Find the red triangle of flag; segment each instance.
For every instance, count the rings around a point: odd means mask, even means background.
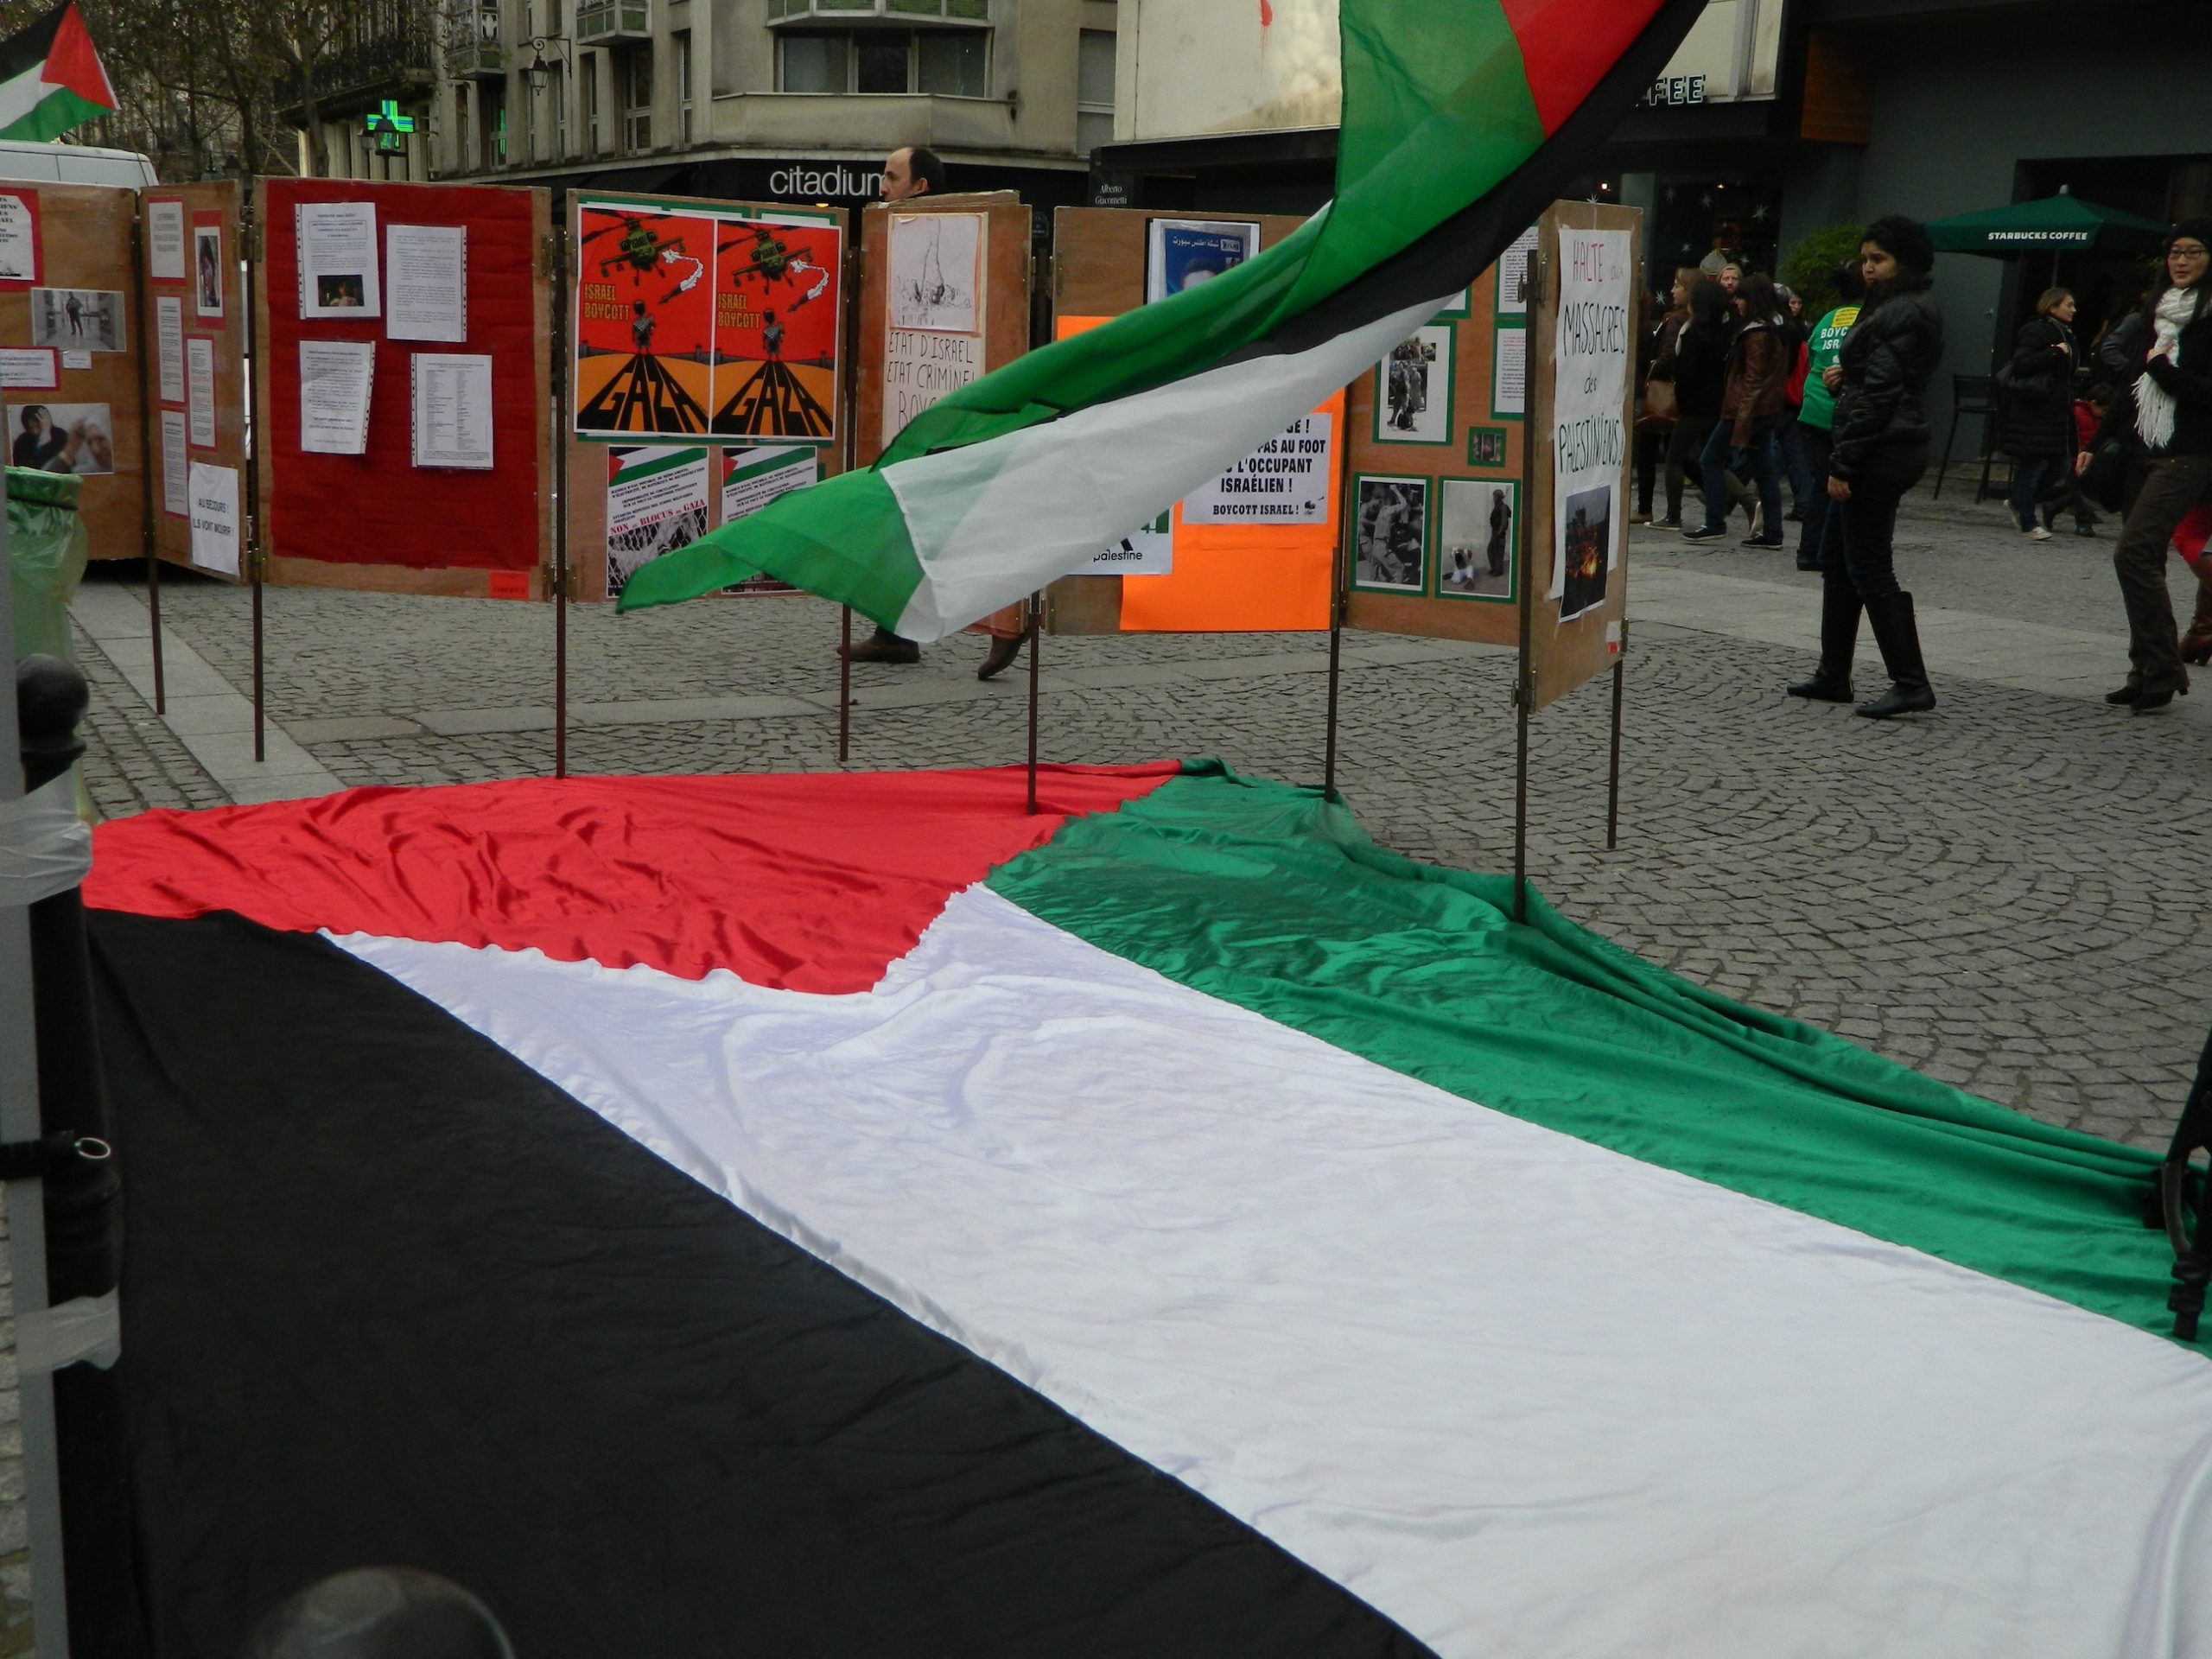
[[[118,106],[118,100],[75,3],[66,6],[40,79],[44,84],[60,87],[99,107],[111,111]]]

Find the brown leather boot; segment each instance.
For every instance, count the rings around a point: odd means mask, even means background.
[[[2179,643],[2179,653],[2183,662],[2203,666],[2212,663],[2212,552],[2206,553],[2195,566],[2199,583],[2193,620]]]

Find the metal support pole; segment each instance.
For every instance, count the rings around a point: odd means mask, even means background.
[[[1336,767],[1340,704],[1341,644],[1346,610],[1352,537],[1356,534],[1357,514],[1351,496],[1351,444],[1348,429],[1351,400],[1347,388],[1336,438],[1338,449],[1338,536],[1332,550],[1329,656],[1325,722],[1324,799],[1333,804],[1341,799],[1336,786]]]
[[[1030,596],[1027,608],[1027,628],[1029,647],[1027,688],[1027,813],[1034,816],[1038,811],[1038,777],[1039,664],[1043,594],[1041,591]]]
[[[567,207],[564,204],[563,219],[548,234],[547,257],[552,285],[551,314],[553,317],[551,354],[556,430],[553,449],[555,467],[554,553],[551,572],[552,599],[555,609],[555,778],[564,779],[568,776],[568,617],[571,576],[569,535],[569,449],[571,438],[573,389],[568,368],[568,299],[569,268],[565,232]]]
[[[850,606],[841,607],[841,639],[838,704],[839,718],[838,738],[838,761],[842,766],[849,760],[851,719],[851,652],[853,613]]]
[[[146,559],[155,713],[166,714],[165,675],[161,629],[158,555],[153,496],[155,473],[152,456],[152,421],[141,421],[142,540]],[[134,302],[137,315],[142,361],[148,356],[147,343],[146,265],[143,203],[133,218],[131,242]]]
[[[40,1651],[63,1656],[71,1651],[62,1541],[59,1461],[51,1372],[22,1373],[18,1389],[35,1643]],[[41,1133],[29,908],[0,905],[0,1140],[34,1141]],[[48,1306],[46,1235],[41,1180],[27,1177],[5,1183],[14,1311],[18,1326]],[[0,696],[0,803],[12,803],[25,792],[17,757],[20,743],[12,667],[5,696]],[[0,582],[0,639],[13,640],[12,575]],[[0,514],[0,565],[8,565],[6,524]]]
[[[1525,402],[1522,423],[1522,470],[1517,659],[1516,672],[1516,743],[1514,870],[1514,921],[1524,925],[1527,919],[1527,868],[1529,727],[1536,690],[1533,655],[1534,596],[1536,535],[1529,526],[1529,506],[1535,501],[1538,451],[1542,446],[1532,409]],[[1532,323],[1548,290],[1548,261],[1540,240],[1527,265],[1523,292],[1525,308]],[[1551,512],[1557,512],[1557,502],[1552,501]]]
[[[151,660],[154,688],[154,709],[157,715],[166,714],[164,652],[162,634],[160,562],[157,552],[149,545],[147,556]]]
[[[257,764],[265,760],[265,712],[264,616],[263,561],[257,545],[251,555],[251,677],[253,714],[253,758]]]
[[[1624,626],[1623,656],[1615,661],[1613,671],[1606,847],[1609,851],[1617,849],[1619,806],[1626,639]]]
[[[256,763],[265,761],[265,689],[264,588],[267,534],[258,491],[258,454],[264,422],[251,419],[244,434],[245,537],[251,585],[251,668],[253,715],[253,752]],[[242,304],[245,363],[258,364],[254,279],[259,266],[260,226],[254,210],[253,185],[241,183],[239,202]]]

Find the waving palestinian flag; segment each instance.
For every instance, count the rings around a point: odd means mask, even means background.
[[[232,1653],[262,1611],[322,1573],[371,1561],[431,1568],[482,1593],[533,1659],[715,1656],[2144,1656],[2212,1654],[2212,1362],[2164,1337],[2168,1254],[2141,1217],[2150,1155],[2032,1122],[1789,1020],[1731,1005],[1535,908],[1513,926],[1508,881],[1422,867],[1380,850],[1318,795],[1196,766],[1047,771],[1034,817],[1017,772],[521,782],[137,818],[102,827],[89,890],[128,1207],[122,1334],[142,1574],[162,1656]]]
[[[1343,119],[1335,200],[1288,239],[1212,281],[1027,356],[947,397],[907,425],[874,466],[797,493],[649,566],[623,591],[622,610],[690,599],[761,572],[848,604],[909,639],[931,641],[1061,576],[1250,452],[1372,365],[1465,288],[1535,219],[1656,74],[1704,6],[1699,0],[1342,0]]]
[[[66,3],[0,43],[0,140],[48,141],[60,137],[86,122],[118,108],[118,99],[73,0]]]

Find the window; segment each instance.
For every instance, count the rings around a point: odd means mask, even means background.
[[[692,142],[692,36],[689,30],[673,33],[671,37],[677,96],[677,143],[687,148]]]
[[[632,152],[649,150],[652,144],[652,73],[650,47],[638,47],[617,59],[618,94],[622,108],[624,149]]]
[[[779,90],[788,92],[887,94],[923,93],[977,98],[988,97],[989,31],[983,29],[947,29],[925,30],[779,31]]]
[[[600,65],[595,58],[585,57],[581,60],[578,89],[582,102],[581,123],[586,155],[595,156],[605,152],[601,112]]]
[[[569,111],[569,79],[561,63],[549,63],[547,77],[553,127],[553,154],[555,159],[565,158],[570,152]]]
[[[454,99],[455,170],[465,173],[475,170],[478,159],[474,150],[474,124],[472,118],[471,85],[466,82],[456,85]]]
[[[1077,75],[1076,149],[1086,156],[1113,139],[1116,35],[1111,31],[1085,30],[1079,33]]]
[[[925,93],[981,98],[988,95],[987,60],[988,35],[982,30],[931,30],[917,34],[917,90]]]
[[[479,164],[482,170],[505,166],[506,159],[506,130],[505,85],[504,81],[487,80],[479,83],[483,147]]]
[[[842,93],[848,90],[851,36],[840,34],[786,33],[779,37],[782,90],[788,92]]]

